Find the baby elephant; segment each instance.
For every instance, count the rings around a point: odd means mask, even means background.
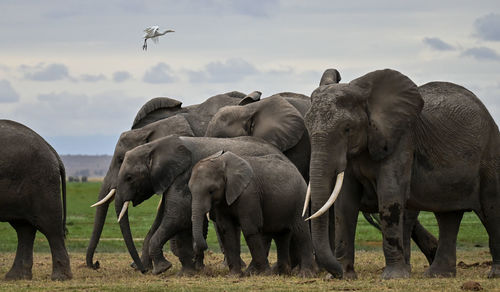
[[[223,234],[223,245],[231,274],[241,274],[239,238],[238,226],[241,228],[252,256],[252,262],[245,274],[270,272],[267,256],[267,244],[271,238],[275,240],[277,251],[277,272],[281,274],[290,274],[290,246],[300,247],[292,250],[292,255],[298,258],[300,274],[310,275],[314,269],[314,262],[312,250],[312,243],[307,223],[301,217],[301,205],[304,201],[307,186],[301,175],[294,165],[281,155],[270,155],[258,157],[240,157],[231,152],[222,151],[198,162],[193,168],[189,184],[189,188],[192,194],[192,213],[194,248],[199,252],[208,248],[202,232],[204,215],[211,210],[215,213],[217,224]]]
[[[17,231],[18,245],[14,262],[12,267],[5,277],[7,280],[32,279],[33,246],[37,229],[44,234],[48,241],[52,254],[52,280],[66,280],[72,278],[70,262],[64,241],[66,214],[65,168],[60,158],[56,152],[45,140],[32,130],[18,123],[7,120],[0,120],[0,222],[8,222]],[[62,190],[62,203],[61,200],[61,188]]]

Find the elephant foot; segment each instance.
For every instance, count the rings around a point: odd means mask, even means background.
[[[150,271],[154,268],[153,267],[152,261],[149,261],[146,263],[143,262],[143,265],[146,271]],[[133,269],[138,270],[139,270],[136,264],[134,263],[136,262],[132,262],[130,265]]]
[[[201,261],[196,261],[195,264],[195,270],[200,271],[204,269],[205,267],[204,262],[203,264],[203,260]]]
[[[357,273],[353,270],[348,270],[343,272],[343,276],[342,279],[349,280],[356,280],[357,278]]]
[[[390,265],[385,267],[383,272],[381,276],[381,278],[385,280],[390,279],[396,279],[409,278],[410,276],[410,266],[406,264],[396,264],[394,265]]]
[[[197,271],[195,269],[188,267],[182,267],[180,271],[177,274],[178,277],[191,277],[197,274]]]
[[[245,277],[249,276],[258,275],[271,275],[272,273],[272,271],[269,265],[269,264],[265,265],[261,266],[263,267],[258,267],[255,265],[253,265],[253,267],[250,266],[245,270],[244,275]]]
[[[313,269],[307,268],[300,268],[297,274],[296,275],[297,277],[306,278],[310,278],[315,277],[317,273],[318,272]]]
[[[156,264],[155,262],[152,273],[155,275],[161,274],[171,268],[172,266],[171,262],[168,261],[164,259],[160,261],[159,260]]]
[[[31,280],[32,278],[32,274],[31,270],[22,270],[24,271],[16,270],[10,270],[5,276],[5,280],[13,281],[16,280]]]
[[[92,269],[96,270],[100,268],[100,262],[98,261],[94,262],[96,263],[89,262],[91,263],[87,263],[87,267],[88,267]]]
[[[455,277],[456,275],[456,268],[453,266],[448,267],[435,265],[432,265],[425,271],[424,276],[430,278],[446,278]]]
[[[500,264],[492,264],[491,270],[490,271],[488,275],[488,278],[500,278]]]
[[[52,273],[51,280],[56,281],[64,281],[72,279],[73,276],[71,271],[69,270],[67,271],[62,271],[54,272]]]
[[[271,274],[276,275],[291,275],[292,270],[290,266],[290,265],[283,264],[281,265],[277,263],[276,263],[272,266],[271,270]]]

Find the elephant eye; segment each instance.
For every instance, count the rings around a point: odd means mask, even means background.
[[[347,126],[344,130],[345,133],[349,133],[350,132],[350,128],[348,127]]]
[[[132,176],[128,175],[130,176],[126,176],[126,181],[129,182],[132,180]]]

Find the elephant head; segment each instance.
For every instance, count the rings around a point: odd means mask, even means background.
[[[315,90],[311,95],[312,105],[305,118],[305,122],[310,136],[311,144],[310,180],[309,191],[313,211],[319,211],[310,218],[315,218],[327,211],[340,191],[344,172],[351,158],[365,151],[373,161],[379,161],[392,154],[402,136],[409,132],[412,122],[416,120],[423,106],[423,100],[416,85],[408,77],[396,71],[387,69],[371,72],[347,84],[331,84],[327,82]],[[339,267],[329,248],[327,218],[323,216],[312,221],[312,230],[313,242],[319,264],[332,273],[338,271]],[[324,74],[332,74],[327,70]],[[306,204],[310,200],[306,197]],[[333,188],[334,192],[329,196]]]
[[[92,206],[97,208],[94,223],[94,227],[87,251],[86,261],[88,266],[92,268],[99,268],[99,262],[93,263],[93,256],[101,233],[103,228],[109,204],[114,198],[116,190],[118,173],[123,162],[126,152],[138,146],[171,134],[178,134],[184,136],[193,136],[193,133],[187,120],[182,115],[178,115],[172,117],[157,121],[147,125],[141,128],[128,131],[122,133],[115,147],[115,150],[108,170],[101,187],[99,195],[99,201]]]
[[[123,236],[128,249],[135,263],[139,269],[143,270],[142,264],[138,257],[132,238],[128,218],[128,208],[130,201],[135,206],[141,203],[155,194],[163,194],[172,184],[176,178],[191,167],[191,153],[183,144],[178,135],[172,135],[137,147],[127,152],[124,159],[117,178],[117,189],[116,193],[115,206],[118,219]]]
[[[294,146],[298,143],[305,131],[305,127],[303,118],[299,111],[281,96],[274,96],[255,102],[250,102],[248,98],[243,99],[244,105],[228,106],[222,108],[217,112],[209,123],[205,135],[209,137],[227,137],[250,136],[258,137],[272,144],[282,151],[286,151]]]
[[[214,204],[226,204],[229,206],[234,203],[248,186],[253,177],[253,169],[247,161],[231,152],[225,152],[221,151],[217,153],[199,161],[193,168],[188,185],[192,195],[192,220],[193,228],[194,248],[198,253],[208,248],[202,231],[203,222],[205,214],[209,212]]]

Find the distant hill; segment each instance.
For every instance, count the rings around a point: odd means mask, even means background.
[[[112,156],[108,155],[60,155],[63,162],[65,166],[66,172],[66,177],[83,177],[101,179],[105,176],[110,164]]]

